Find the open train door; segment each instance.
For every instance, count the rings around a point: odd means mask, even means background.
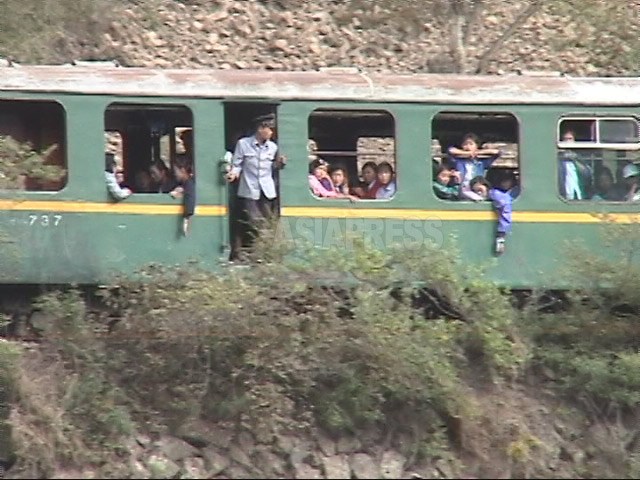
[[[266,102],[245,101],[247,102],[231,101],[224,104],[225,138],[226,151],[221,166],[221,171],[223,175],[230,169],[232,157],[237,142],[240,138],[253,135],[256,129],[255,118],[269,114],[275,114],[278,122],[278,104]],[[242,247],[248,245],[249,237],[246,227],[246,219],[237,195],[239,181],[234,182],[227,184],[228,237],[228,250],[229,260],[236,259]],[[274,170],[274,179],[278,193],[278,197],[274,206],[279,215],[280,202],[279,181],[279,172]],[[272,140],[278,144],[277,127]]]

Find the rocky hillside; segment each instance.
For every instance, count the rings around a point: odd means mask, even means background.
[[[207,66],[226,69],[276,69],[303,70],[329,66],[358,66],[370,71],[393,72],[447,72],[456,68],[450,51],[452,18],[451,4],[440,0],[352,0],[348,1],[250,0],[142,0],[113,3],[93,0],[85,6],[82,0],[76,4],[79,19],[69,18],[70,10],[59,12],[61,27],[42,41],[42,47],[17,55],[25,37],[16,33],[13,50],[0,40],[0,55],[13,56],[20,62],[54,62],[82,58],[114,58],[126,65],[185,68]],[[481,9],[466,12],[461,40],[464,47],[465,71],[476,72],[479,60],[483,59],[483,72],[492,73],[522,69],[555,70],[577,75],[604,75],[637,74],[640,43],[640,0],[541,0],[541,8],[533,9],[529,0],[485,0]],[[34,35],[41,35],[45,27],[38,27]],[[506,33],[506,42],[494,43]]]
[[[345,1],[322,0],[315,2],[298,1],[216,0],[183,2],[165,0],[156,2],[141,2],[124,9],[120,19],[112,22],[104,36],[104,48],[126,64],[165,67],[191,67],[206,66],[241,69],[314,69],[327,66],[359,66],[366,69],[387,72],[447,71],[451,68],[448,40],[449,30],[447,12],[422,7],[428,2],[405,1],[403,8],[393,7],[399,2]],[[620,8],[577,13],[559,8],[563,2],[552,2],[526,21],[495,54],[487,69],[490,74],[519,68],[559,70],[579,75],[624,74],[630,65],[624,57],[632,54],[632,39],[640,37],[640,1],[620,2]],[[472,23],[466,43],[470,69],[490,46],[530,4],[525,1],[490,0]],[[608,31],[616,26],[624,26],[624,31]],[[606,58],[612,60],[610,65],[603,64]],[[593,15],[606,15],[594,21]],[[566,17],[573,12],[578,18]]]

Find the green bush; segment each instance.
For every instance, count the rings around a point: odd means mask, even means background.
[[[9,136],[0,136],[0,188],[5,189],[14,189],[19,188],[20,180],[20,176],[26,176],[34,180],[57,181],[62,179],[66,174],[66,170],[56,165],[45,165],[46,159],[51,152],[59,147],[55,144],[51,145],[50,147],[41,152],[34,151],[30,144],[19,142]]]
[[[104,292],[106,300],[124,314],[105,342],[106,366],[130,399],[165,415],[164,420],[177,425],[188,416],[201,415],[216,420],[233,418],[263,423],[266,405],[275,408],[271,397],[277,397],[306,425],[313,417],[331,431],[352,431],[386,423],[400,410],[455,415],[462,413],[460,371],[468,366],[471,343],[496,379],[517,375],[526,359],[526,350],[512,328],[513,313],[504,294],[490,284],[471,282],[457,272],[464,270],[455,256],[428,248],[411,252],[381,252],[356,242],[353,251],[310,249],[276,255],[278,262],[268,263],[268,255],[250,269],[224,272],[220,277],[196,271],[155,270],[147,280],[125,283]],[[426,318],[416,300],[426,284],[443,303],[461,304],[456,318]],[[279,411],[273,417],[283,419],[287,414]]]
[[[406,251],[379,251],[356,241],[352,251],[310,248],[278,253],[278,262],[258,262],[245,269],[231,268],[216,276],[191,267],[180,269],[152,267],[139,274],[136,280],[126,279],[100,291],[103,309],[90,311],[77,291],[47,293],[35,305],[53,319],[41,346],[58,370],[61,379],[55,397],[66,432],[82,432],[85,444],[106,453],[116,451],[117,440],[140,424],[175,429],[192,417],[243,422],[264,441],[280,431],[305,430],[317,426],[334,433],[388,430],[413,437],[412,455],[443,455],[442,429],[448,419],[468,416],[474,409],[462,378],[469,368],[482,366],[494,381],[516,378],[528,356],[512,325],[514,314],[503,292],[483,279],[473,280],[455,253],[428,247]]]
[[[564,311],[549,314],[529,310],[524,316],[523,328],[527,330],[534,344],[534,365],[549,369],[561,389],[574,399],[582,398],[602,412],[611,411],[611,407],[635,408],[640,401],[640,371],[637,367],[640,360],[640,321],[640,298],[637,293],[640,286],[640,267],[637,248],[640,244],[640,224],[620,225],[608,222],[602,232],[605,247],[597,255],[575,241],[568,249],[569,255],[565,274],[567,283],[575,287],[567,293]]]

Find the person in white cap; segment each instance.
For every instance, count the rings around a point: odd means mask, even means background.
[[[624,181],[626,193],[624,197],[624,201],[640,201],[640,192],[638,188],[640,181],[640,170],[637,165],[633,164],[628,164],[623,168],[622,175]]]
[[[254,119],[255,131],[253,135],[239,139],[231,159],[231,168],[226,176],[228,182],[239,181],[237,195],[248,220],[248,227],[250,237],[255,238],[258,232],[268,219],[277,214],[276,199],[278,190],[274,176],[274,170],[282,167],[287,161],[282,155],[278,155],[278,145],[272,140],[276,127],[276,118],[274,114],[267,114]]]

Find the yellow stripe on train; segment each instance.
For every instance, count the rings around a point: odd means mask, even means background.
[[[372,218],[411,220],[429,220],[438,219],[444,221],[494,221],[497,217],[491,210],[481,211],[446,210],[394,209],[373,209],[305,207],[283,207],[281,216],[294,217],[331,218]],[[629,223],[640,223],[640,213],[614,213],[610,214],[590,213],[515,211],[513,215],[513,222],[534,223],[599,223],[604,222]]]
[[[179,215],[183,210],[182,205],[125,203],[126,202],[114,203],[70,201],[0,200],[0,210],[23,211],[51,211],[67,213],[106,213],[129,214],[156,215]],[[226,215],[227,210],[226,206],[220,205],[200,205],[196,207],[196,214],[207,216],[221,216]]]
[[[337,207],[300,207],[290,206],[282,208],[281,215],[286,217],[368,219],[429,220],[438,219],[444,221],[492,221],[496,218],[495,213],[488,209],[483,211],[371,208]],[[40,211],[70,213],[99,213],[153,215],[179,215],[182,211],[182,206],[178,204],[146,204],[125,202],[113,203],[97,202],[5,199],[0,201],[0,211]],[[513,222],[530,223],[599,223],[604,222],[627,223],[640,223],[640,213],[615,213],[557,212],[515,211],[513,215]],[[195,215],[208,216],[226,216],[229,210],[223,205],[197,205]]]

